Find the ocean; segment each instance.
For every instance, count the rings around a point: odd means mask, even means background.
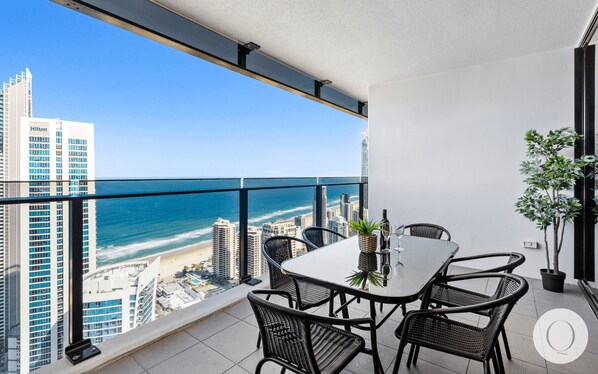
[[[202,242],[211,239],[211,226],[218,217],[238,223],[239,213],[239,192],[225,192],[190,195],[173,195],[169,196],[102,199],[96,201],[97,265],[102,266],[132,260]],[[301,188],[249,191],[249,224],[255,226],[281,219],[286,219],[313,212],[314,187]],[[216,180],[212,181],[161,181],[153,182],[121,181],[117,182],[97,181],[95,188],[97,194],[166,191],[213,188],[238,188],[238,180]],[[327,187],[328,206],[338,206],[340,193],[348,193],[353,201],[358,200],[358,185]]]

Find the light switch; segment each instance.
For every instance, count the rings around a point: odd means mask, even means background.
[[[537,249],[539,248],[538,242],[528,241],[524,241],[523,244],[524,248]]]

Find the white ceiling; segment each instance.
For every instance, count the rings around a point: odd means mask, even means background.
[[[260,45],[263,52],[319,79],[330,79],[336,88],[367,102],[369,86],[452,69],[577,45],[596,6],[596,0],[339,0],[229,0],[225,1],[203,0],[152,0],[228,37],[243,43],[251,41]]]

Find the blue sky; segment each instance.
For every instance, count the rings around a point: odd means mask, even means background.
[[[0,43],[2,50],[0,61],[0,83],[29,67],[33,75],[33,116],[95,123],[96,177],[199,177],[222,176],[325,176],[358,175],[360,171],[360,137],[368,122],[260,82],[70,10],[46,0],[0,1]]]

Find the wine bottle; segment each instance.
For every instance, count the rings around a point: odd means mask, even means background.
[[[385,249],[389,249],[386,247],[389,247],[387,242],[387,238],[390,238],[390,223],[388,219],[387,218],[387,210],[383,208],[383,217],[380,223],[381,238],[380,239],[380,248],[381,250]]]

